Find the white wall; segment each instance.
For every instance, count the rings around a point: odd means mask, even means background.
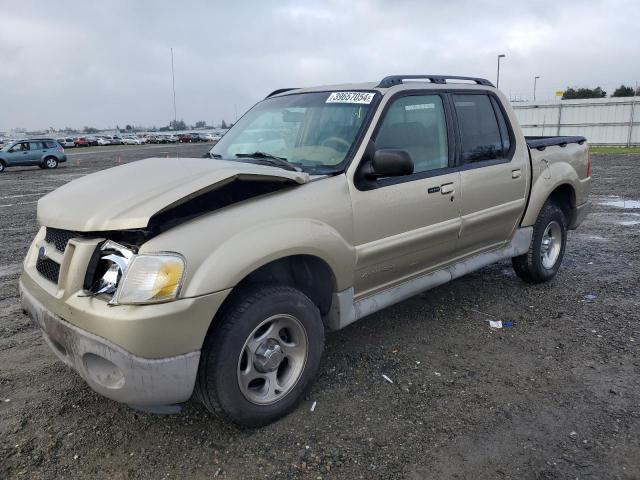
[[[607,145],[640,145],[640,97],[589,99],[577,100],[562,100],[539,102],[513,102],[512,105],[519,120],[525,135],[532,136],[581,135],[586,137],[589,143]]]

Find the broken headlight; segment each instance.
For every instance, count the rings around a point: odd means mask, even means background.
[[[135,304],[158,303],[173,300],[177,297],[180,289],[185,268],[185,261],[181,255],[170,253],[146,254],[137,254],[125,247],[109,240],[101,246],[97,264],[94,275],[94,281],[90,289],[92,295],[113,295],[108,304],[114,305],[121,304]]]
[[[121,245],[109,240],[104,243],[100,248],[99,259],[95,269],[94,281],[90,289],[91,293],[95,295],[106,294],[114,294],[134,254],[132,251]]]

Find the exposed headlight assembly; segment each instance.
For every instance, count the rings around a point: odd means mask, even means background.
[[[92,285],[90,290],[93,295],[108,294],[114,294],[122,277],[127,269],[130,261],[134,254],[134,252],[115,242],[111,241],[106,241],[101,247],[97,266],[94,275],[95,280]]]
[[[109,305],[128,304],[144,304],[164,302],[174,300],[179,293],[185,268],[185,262],[183,257],[176,253],[136,254],[127,248],[112,241],[107,241],[100,247],[100,254],[95,273],[93,285],[90,289],[92,296],[104,294],[112,296]]]

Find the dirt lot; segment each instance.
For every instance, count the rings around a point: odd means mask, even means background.
[[[174,155],[176,147],[158,146],[150,150],[137,147],[86,151],[71,155],[68,164],[52,172],[32,168],[10,169],[0,176],[0,222],[3,247],[0,255],[0,478],[351,478],[464,479],[640,478],[640,204],[640,156],[595,156],[593,162],[595,210],[579,230],[570,234],[563,267],[555,281],[539,286],[525,285],[515,276],[508,262],[495,265],[385,310],[328,337],[323,365],[317,382],[299,408],[282,421],[260,430],[244,430],[213,417],[192,400],[180,415],[158,416],[137,412],[94,394],[77,375],[56,359],[19,307],[17,285],[21,261],[36,230],[35,202],[43,194],[72,179],[111,165],[150,156]],[[491,330],[486,319],[512,320],[513,328]],[[200,156],[207,146],[179,146],[182,155]],[[637,201],[625,205],[609,194]]]

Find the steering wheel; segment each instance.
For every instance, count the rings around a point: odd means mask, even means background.
[[[342,138],[336,136],[332,136],[327,138],[321,142],[321,146],[327,146],[326,144],[333,142],[340,144],[347,148],[344,149],[347,150],[351,147],[351,144]]]

